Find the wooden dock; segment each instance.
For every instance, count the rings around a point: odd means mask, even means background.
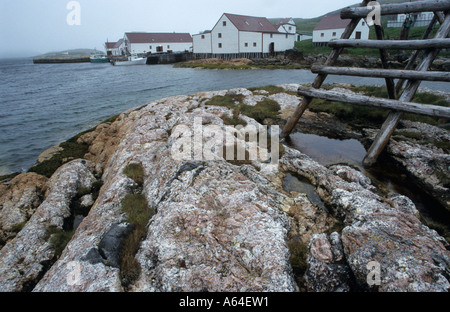
[[[85,63],[90,62],[90,57],[88,56],[82,56],[80,57],[50,57],[34,58],[33,61],[34,64],[55,64],[74,63]]]

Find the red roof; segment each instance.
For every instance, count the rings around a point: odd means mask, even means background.
[[[349,19],[341,19],[339,14],[337,15],[324,16],[314,29],[314,31],[320,30],[337,29],[342,29],[347,27],[351,20]]]
[[[123,39],[121,39],[116,43],[115,44],[113,48],[119,48],[123,42]]]
[[[130,42],[131,43],[171,43],[184,42],[188,43],[189,42],[193,42],[191,35],[188,33],[138,33],[130,32],[125,34]]]
[[[277,22],[276,26],[279,26],[285,24],[289,24],[291,19],[293,18],[283,18],[281,19]]]
[[[274,33],[278,33],[277,29],[267,18],[263,17],[257,17],[238,15],[225,13],[224,15],[228,18],[239,31],[259,32]]]
[[[117,42],[107,42],[105,43],[106,49],[110,49],[114,48],[114,47],[116,43]]]

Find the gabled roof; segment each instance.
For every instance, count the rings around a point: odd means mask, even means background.
[[[114,47],[116,43],[117,42],[106,42],[105,45],[106,49],[110,49],[114,48]]]
[[[122,44],[124,40],[122,39],[121,39],[116,43],[115,44],[113,48],[119,48]]]
[[[239,31],[257,32],[274,33],[278,33],[277,28],[272,24],[270,22],[267,18],[263,17],[256,17],[239,15],[226,13],[224,15],[228,18]]]
[[[279,26],[285,24],[294,25],[296,25],[289,22],[293,19],[291,18],[281,18],[283,19],[279,19],[276,25],[277,26]]]
[[[338,29],[342,29],[347,27],[351,20],[349,19],[341,19],[339,14],[335,15],[324,16],[314,29],[314,31],[321,30]]]
[[[182,42],[189,43],[193,41],[191,35],[188,33],[144,33],[130,32],[125,34],[130,42],[131,43],[173,43]]]

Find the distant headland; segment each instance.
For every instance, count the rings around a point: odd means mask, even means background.
[[[90,62],[90,57],[91,53],[99,52],[98,50],[92,49],[74,49],[72,50],[67,50],[59,52],[50,52],[33,58],[33,62],[36,64],[61,63],[79,63]]]

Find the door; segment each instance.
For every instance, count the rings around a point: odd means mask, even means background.
[[[273,41],[272,43],[270,43],[269,47],[269,51],[272,55],[275,51],[275,44]]]
[[[361,39],[361,32],[356,32],[355,35],[355,39],[359,39],[357,40]]]

